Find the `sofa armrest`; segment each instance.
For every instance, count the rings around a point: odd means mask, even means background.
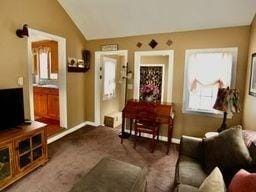
[[[202,160],[203,154],[202,139],[200,138],[186,136],[182,136],[181,140],[180,149],[180,155],[184,155],[195,159]]]

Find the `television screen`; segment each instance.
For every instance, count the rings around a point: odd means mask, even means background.
[[[21,88],[15,88],[13,89],[0,89],[0,130],[11,128],[24,123],[24,112],[23,93],[23,89]]]

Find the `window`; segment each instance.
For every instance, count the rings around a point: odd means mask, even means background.
[[[111,99],[111,98],[115,97],[116,81],[116,67],[117,61],[114,59],[107,57],[103,57],[103,80],[104,78],[103,86],[103,100]]]
[[[42,52],[43,53],[40,53],[39,58],[39,62],[40,68],[39,66],[40,70],[40,78],[43,79],[48,79],[48,53],[46,53]]]
[[[50,74],[49,66],[51,62],[50,48],[46,47],[40,47],[38,50],[39,58],[38,56],[39,62],[38,60],[39,66],[39,75],[40,79],[49,79],[49,72]]]
[[[234,86],[235,75],[235,71],[237,56],[237,48],[226,48],[222,49],[214,49],[192,50],[186,50],[186,63],[184,93],[184,97],[183,112],[189,112],[215,114],[222,113],[213,109],[217,96],[218,88],[224,87],[228,87]]]

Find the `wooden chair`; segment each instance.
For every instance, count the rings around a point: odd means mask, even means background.
[[[134,126],[135,131],[135,135],[134,148],[136,148],[136,146],[138,135],[138,133],[140,138],[141,134],[142,133],[152,134],[151,148],[151,152],[153,153],[155,148],[156,142],[157,141],[159,140],[159,125],[156,121],[156,116],[154,104],[145,102],[137,106],[137,113],[135,121],[135,128]]]

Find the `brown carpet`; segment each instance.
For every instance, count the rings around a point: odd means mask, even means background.
[[[125,140],[123,145],[120,144],[120,140],[117,135],[118,131],[112,128],[102,127],[94,128],[96,127],[87,126],[63,138],[49,145],[49,162],[44,166],[36,170],[22,179],[10,186],[6,191],[11,192],[68,192],[77,181],[83,176],[98,162],[104,157],[106,156],[133,164],[141,167],[146,166],[148,170],[147,181],[147,192],[170,192],[172,189],[176,162],[178,154],[177,145],[172,145],[168,157],[165,153],[166,151],[166,147],[164,143],[158,143],[155,151],[153,154],[149,152],[149,140],[145,139],[139,139],[136,150],[133,149],[133,139]]]

